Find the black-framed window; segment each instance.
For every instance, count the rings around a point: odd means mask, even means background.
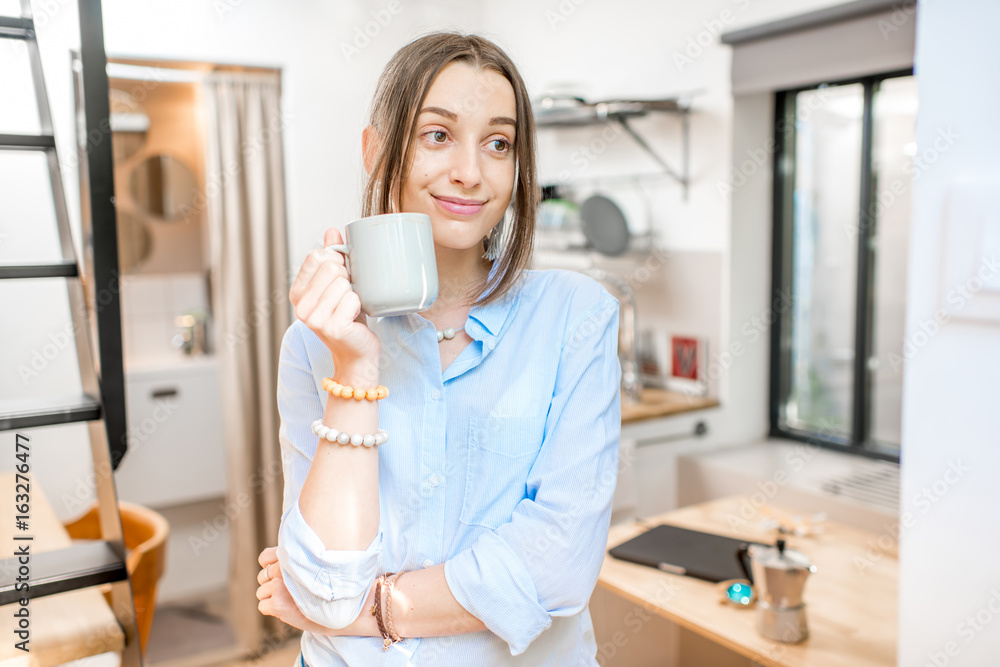
[[[774,184],[773,299],[777,312],[771,338],[770,434],[809,441],[834,448],[889,460],[899,461],[903,365],[911,353],[903,336],[912,184],[928,164],[916,154],[915,131],[917,91],[912,69],[782,91],[776,93]]]

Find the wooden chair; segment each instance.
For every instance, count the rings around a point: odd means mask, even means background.
[[[154,616],[157,584],[165,569],[166,543],[170,525],[162,515],[148,508],[120,500],[119,506],[126,549],[126,564],[131,580],[141,650],[144,656]],[[101,539],[97,502],[82,517],[64,525],[72,539]],[[102,591],[110,604],[110,584],[105,584]]]

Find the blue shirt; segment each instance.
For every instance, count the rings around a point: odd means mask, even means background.
[[[303,322],[296,320],[285,333],[282,343],[277,393],[284,478],[283,511],[277,552],[287,589],[306,617],[327,627],[344,627],[358,616],[375,578],[382,572],[412,570],[445,562],[445,579],[458,602],[487,626],[487,631],[440,637],[408,638],[383,651],[381,637],[302,635],[302,653],[309,667],[393,665],[447,666],[492,665],[596,665],[596,645],[588,605],[604,556],[617,475],[620,432],[620,363],[617,355],[619,302],[598,283],[580,272],[557,270],[528,270],[505,301],[471,308],[465,330],[473,340],[443,372],[434,325],[418,314],[367,319],[381,343],[380,382],[391,391],[379,404],[379,426],[389,433],[389,442],[379,447],[380,523],[378,534],[364,551],[329,551],[301,515],[298,499],[319,441],[310,424],[323,416],[327,395],[320,381],[334,372],[330,352]]]

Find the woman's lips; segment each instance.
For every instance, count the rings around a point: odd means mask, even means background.
[[[441,208],[450,213],[457,215],[472,215],[481,211],[484,205],[483,203],[460,203],[440,198],[435,196],[434,198],[436,202]]]

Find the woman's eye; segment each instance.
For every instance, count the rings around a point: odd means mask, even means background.
[[[432,131],[428,134],[430,134],[434,143],[441,143],[446,139],[447,135],[444,131]]]
[[[494,150],[498,152],[505,152],[510,149],[510,144],[507,140],[503,139],[495,139],[490,142],[493,146]]]

